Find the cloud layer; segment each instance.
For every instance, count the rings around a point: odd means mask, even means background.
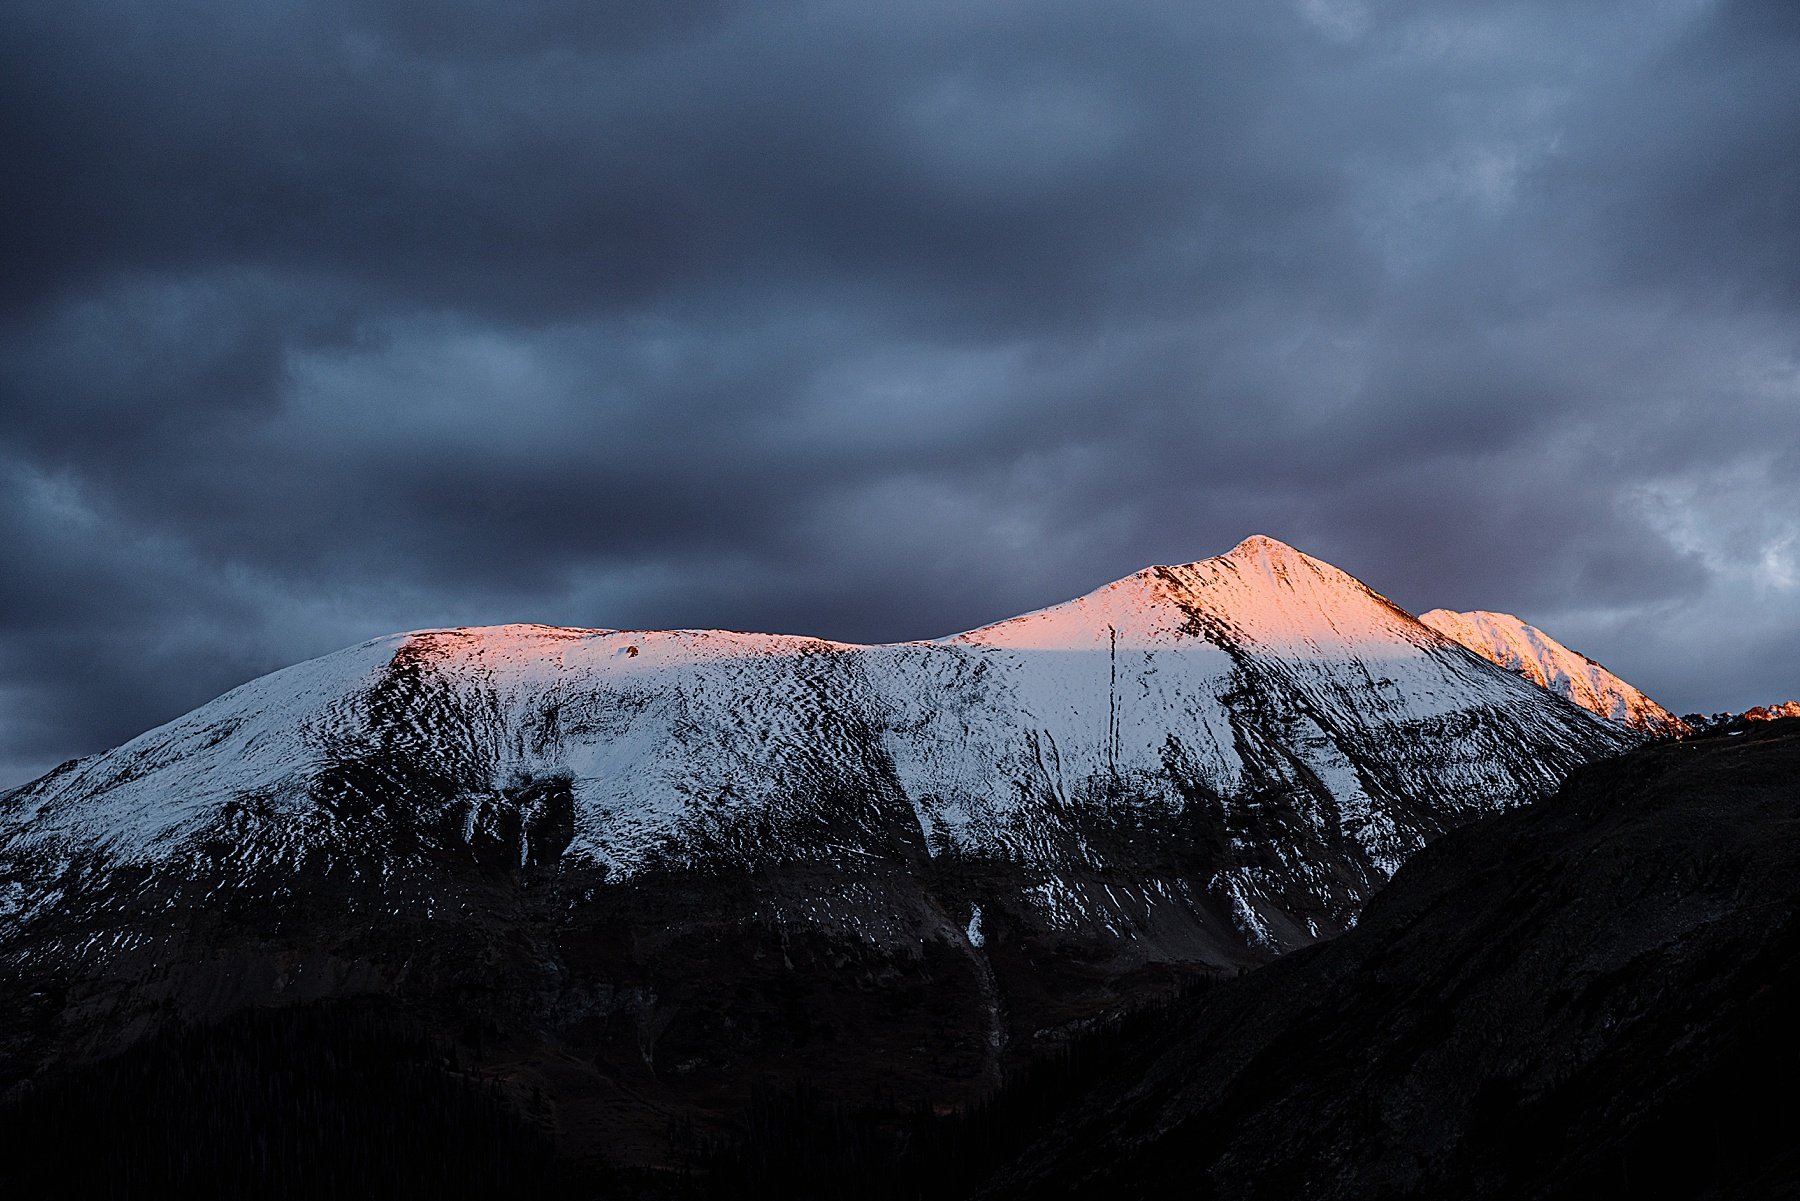
[[[1407,606],[1510,609],[1601,660],[1675,709],[1740,707],[1800,693],[1800,9],[1790,3],[1411,2],[918,4],[674,2],[19,0],[0,11],[0,262],[0,786],[133,735],[257,673],[392,629],[519,620],[602,626],[720,625],[867,640],[933,636],[1062,599],[1151,562],[1189,561],[1266,531],[1343,566]]]

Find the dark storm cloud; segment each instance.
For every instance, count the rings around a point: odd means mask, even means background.
[[[1790,3],[1411,3],[1073,4],[404,3],[18,2],[0,14],[0,255],[0,547],[0,781],[125,738],[255,673],[390,629],[510,619],[600,625],[729,625],[872,639],[934,635],[1058,600],[1153,561],[1189,561],[1264,530],[1347,567],[1405,604],[1518,610],[1679,707],[1735,707],[1800,692],[1800,319],[1800,24]]]

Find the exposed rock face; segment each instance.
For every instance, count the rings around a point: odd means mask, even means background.
[[[1791,701],[1767,706],[1757,706],[1745,712],[1743,716],[1746,721],[1770,721],[1800,717],[1800,701]]]
[[[402,999],[552,1098],[565,1139],[653,1160],[676,1113],[729,1114],[759,1072],[806,1076],[822,1089],[963,1100],[1045,1037],[1185,972],[1247,965],[1342,931],[1402,860],[1449,827],[1548,793],[1574,767],[1639,738],[1467,652],[1338,570],[1269,539],[1253,538],[1219,559],[1143,571],[1070,603],[940,641],[874,646],[715,631],[606,631],[523,626],[431,631],[384,638],[253,681],[178,721],[0,797],[0,956],[19,996],[0,995],[0,1075],[21,1075],[74,1048],[103,1052],[169,1016],[208,1019],[248,1005],[374,992]]]
[[[1495,663],[1607,719],[1651,735],[1678,735],[1687,732],[1687,723],[1601,665],[1556,641],[1539,629],[1510,614],[1482,611],[1460,612],[1438,609],[1422,614],[1419,620]]]

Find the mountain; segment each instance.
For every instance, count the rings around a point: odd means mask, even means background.
[[[1652,735],[1679,735],[1687,730],[1684,721],[1601,665],[1556,641],[1539,629],[1510,614],[1482,611],[1460,612],[1438,609],[1420,615],[1420,621],[1495,663],[1607,719]]]
[[[1001,1199],[1197,1196],[1219,1199],[1413,1197],[1525,1201],[1604,1196],[1770,1199],[1800,1195],[1800,1161],[1783,1104],[1798,1046],[1791,1017],[1800,998],[1800,837],[1794,821],[1794,782],[1800,778],[1800,721],[1786,719],[1742,733],[1659,743],[1578,771],[1555,799],[1458,830],[1416,856],[1374,900],[1354,932],[1197,995],[1140,1030],[1079,1088],[1038,1100],[1023,1144],[937,1196]]]
[[[1753,723],[1780,720],[1786,718],[1800,718],[1800,701],[1790,701],[1754,707],[1741,713],[1719,712],[1710,715],[1695,713],[1683,715],[1682,722],[1691,731],[1696,733],[1746,729]]]
[[[1800,701],[1790,701],[1764,706],[1757,706],[1745,712],[1742,716],[1746,722],[1765,722],[1800,717]]]
[[[1215,559],[1142,571],[1068,603],[941,640],[874,646],[721,631],[582,630],[529,626],[424,631],[378,639],[253,681],[176,721],[0,797],[0,1082],[51,1073],[72,1055],[107,1055],[172,1022],[211,1024],[256,1007],[371,997],[458,1046],[531,1104],[569,1152],[660,1163],[680,1122],[715,1131],[741,1113],[757,1081],[805,1079],[834,1096],[896,1095],[953,1105],[982,1094],[1013,1066],[1102,1015],[1166,992],[1196,972],[1231,972],[1344,931],[1399,864],[1445,830],[1550,793],[1574,766],[1627,749],[1640,737],[1491,665],[1330,565],[1260,536]]]

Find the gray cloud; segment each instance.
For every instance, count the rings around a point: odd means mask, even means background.
[[[931,636],[1059,600],[1150,562],[1189,561],[1267,531],[1355,572],[1405,605],[1514,609],[1681,709],[1738,707],[1800,692],[1800,165],[1800,26],[1789,3],[1385,3],[1025,5],[417,3],[21,2],[0,13],[0,131],[11,167],[0,185],[0,548],[0,782],[121,740],[261,671],[391,629],[504,620],[782,629],[861,639]]]

